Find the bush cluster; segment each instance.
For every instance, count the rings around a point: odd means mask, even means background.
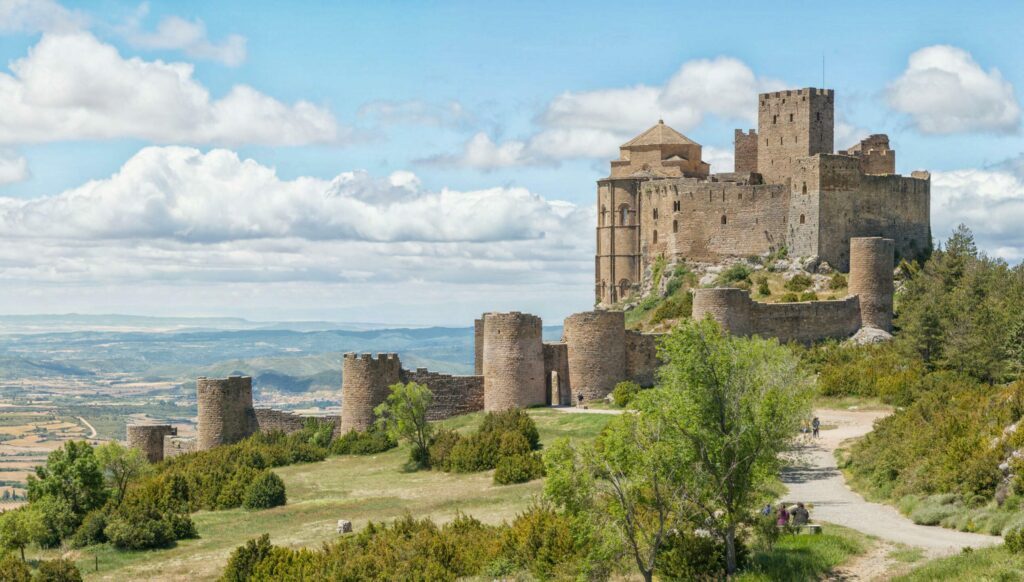
[[[750,278],[754,271],[751,267],[744,263],[734,263],[720,273],[716,279],[716,284],[720,286],[736,286],[743,281],[748,285],[751,283]]]
[[[478,431],[464,436],[454,431],[442,429],[435,434],[429,451],[432,467],[447,472],[465,473],[497,469],[494,482],[501,484],[525,482],[543,476],[543,465],[535,453],[540,448],[539,433],[534,422],[523,410],[515,409],[496,413],[487,413]]]
[[[1004,534],[1004,543],[1007,549],[1012,553],[1017,554],[1024,553],[1024,529],[1015,529]]]
[[[784,283],[784,288],[788,291],[799,293],[808,290],[813,284],[813,280],[809,274],[798,273]]]
[[[612,392],[612,396],[614,404],[621,408],[627,407],[642,388],[638,383],[631,381],[618,382]]]
[[[381,453],[397,447],[397,441],[386,431],[381,429],[375,424],[368,430],[363,432],[352,430],[335,440],[331,445],[331,454],[342,455],[369,455]]]
[[[372,522],[356,535],[342,537],[318,550],[292,549],[273,546],[266,535],[236,548],[220,580],[235,582],[291,579],[372,580],[393,580],[398,572],[403,580],[453,580],[471,577],[491,578],[523,573],[540,580],[569,579],[586,574],[587,561],[583,558],[591,542],[568,518],[543,505],[537,505],[516,517],[511,524],[488,526],[473,518],[460,514],[452,521],[441,526],[426,518],[418,520],[408,514],[390,524]]]

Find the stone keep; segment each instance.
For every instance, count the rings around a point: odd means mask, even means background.
[[[568,363],[572,400],[574,404],[582,394],[584,401],[601,400],[611,393],[617,383],[626,379],[626,338],[624,313],[620,311],[598,311],[581,312],[570,316],[564,320],[564,340],[568,347]]]
[[[482,370],[484,378],[484,410],[489,411],[499,411],[545,404],[547,398],[544,374],[544,356],[542,342],[542,323],[539,317],[518,312],[483,314],[483,340]]]
[[[401,361],[396,353],[379,354],[375,357],[368,353],[346,353],[343,358],[342,383],[342,405],[340,430],[342,434],[353,430],[364,431],[371,427],[375,420],[373,409],[385,401],[389,393],[389,387],[402,381]]]
[[[893,280],[894,260],[894,240],[877,237],[866,237],[864,238],[852,238],[850,242],[850,254],[849,293],[858,297],[860,303],[861,323],[862,327],[873,327],[889,332],[892,327],[894,284]]]
[[[176,435],[178,430],[170,425],[163,424],[159,425],[130,425],[126,427],[128,447],[139,449],[152,464],[162,461],[164,457],[164,437]]]
[[[197,379],[198,423],[197,449],[201,451],[210,449],[217,446],[234,443],[258,432],[259,428],[253,404],[251,376],[234,376],[223,379],[201,377]]]

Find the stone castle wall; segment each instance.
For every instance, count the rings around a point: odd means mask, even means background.
[[[547,396],[546,402],[550,405],[571,405],[570,378],[568,360],[568,347],[564,342],[543,343],[545,377]]]
[[[657,355],[657,339],[663,334],[649,334],[631,330],[626,330],[625,335],[625,376],[644,387],[654,386],[656,379],[656,373],[659,362]]]
[[[806,88],[760,94],[758,100],[758,152],[757,169],[768,184],[786,184],[792,176],[796,159],[821,153],[830,154],[834,151],[834,90]]]
[[[581,394],[586,401],[604,399],[614,388],[615,384],[626,378],[626,339],[624,315],[621,311],[589,311],[571,315],[564,320],[564,341],[567,345],[569,375],[573,403],[577,402]]]
[[[474,319],[474,375],[478,376],[482,376],[483,372],[483,345],[484,341],[483,328],[483,318]]]
[[[604,180],[598,182],[598,219],[595,264],[595,294],[602,303],[613,303],[631,294],[640,280],[642,270],[640,252],[638,210],[640,203],[638,197],[641,181],[634,179]]]
[[[165,435],[163,443],[163,458],[166,460],[184,454],[194,452],[198,450],[198,440],[193,437],[184,437],[172,435]]]
[[[855,333],[860,326],[859,302],[855,296],[841,300],[767,304],[753,301],[746,290],[731,288],[696,289],[694,296],[693,318],[699,320],[709,316],[720,324],[723,329],[734,335],[753,335],[778,338],[780,342],[797,341],[804,344],[828,338],[845,338]]]
[[[758,158],[758,137],[756,129],[750,129],[748,133],[744,133],[742,129],[736,129],[734,135],[734,173],[743,174],[755,173],[758,172],[757,166]]]
[[[162,424],[160,425],[127,425],[126,430],[128,447],[140,449],[150,463],[156,463],[162,461],[164,457],[164,437],[177,435],[177,429],[170,425]]]
[[[346,352],[343,357],[342,382],[342,406],[340,432],[345,434],[351,430],[365,431],[376,421],[372,410],[384,401],[389,393],[389,387],[401,381],[401,363],[396,353],[379,354],[375,357],[368,353],[359,354]]]
[[[539,317],[518,312],[503,313],[488,313],[484,315],[483,373],[484,379],[484,408],[488,411],[498,411],[514,408],[522,408],[545,403],[547,399],[542,341],[542,323]]]
[[[452,375],[432,372],[424,368],[419,368],[414,371],[402,370],[402,383],[414,382],[425,385],[429,388],[433,395],[433,401],[431,407],[427,411],[427,420],[441,420],[455,416],[479,411],[484,409],[484,377],[477,375],[468,376]]]
[[[658,256],[704,260],[715,260],[723,257],[767,254],[784,246],[789,203],[788,191],[784,185],[757,185],[733,182],[715,182],[686,178],[647,181],[643,184],[641,192],[642,208],[640,227],[643,259],[649,264]]]
[[[236,376],[223,379],[218,379],[201,377],[197,379],[198,431],[197,446],[198,450],[207,450],[216,446],[233,443],[248,437],[259,430],[253,405],[251,377]]]

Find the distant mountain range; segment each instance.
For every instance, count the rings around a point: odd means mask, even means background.
[[[328,322],[322,321],[256,322],[240,318],[218,317],[163,317],[105,314],[97,315],[72,313],[67,314],[17,315],[0,315],[0,334],[15,333],[36,333],[82,331],[152,331],[150,332],[278,329],[300,331],[340,330],[361,331],[391,327],[414,328],[422,326],[351,322]]]

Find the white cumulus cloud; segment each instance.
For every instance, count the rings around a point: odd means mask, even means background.
[[[940,241],[945,239],[959,223],[963,223],[970,227],[975,234],[979,247],[992,255],[1014,262],[1024,259],[1024,231],[1020,227],[1024,220],[1024,158],[1018,158],[991,168],[981,169],[965,169],[932,173],[932,231],[935,238]]]
[[[0,32],[23,32],[27,33],[46,32],[65,32],[81,29],[86,23],[86,18],[79,13],[68,10],[53,0],[0,0]]]
[[[484,134],[477,134],[467,142],[460,155],[439,157],[432,160],[487,170],[505,166],[547,164],[570,158],[610,158],[616,155],[619,146],[660,119],[682,132],[694,129],[710,114],[751,123],[756,121],[757,93],[783,88],[781,82],[756,76],[746,64],[732,57],[720,57],[688,61],[661,86],[642,85],[577,92],[566,92],[553,99],[538,117],[539,131],[524,139],[512,139],[496,143]]]
[[[122,28],[122,35],[128,43],[137,48],[155,50],[179,50],[190,57],[217,61],[229,66],[237,66],[244,62],[246,55],[246,40],[243,36],[235,34],[229,35],[219,43],[209,40],[204,22],[200,20],[188,20],[175,16],[169,16],[162,18],[153,31],[142,30],[140,21],[148,11],[148,5],[144,4],[136,18],[130,21],[128,25]]]
[[[969,132],[1014,132],[1020,127],[1021,111],[1013,87],[994,66],[987,71],[977,63],[969,52],[955,46],[937,45],[920,49],[911,55],[906,70],[888,88],[888,102],[893,109],[908,114],[918,130],[931,134],[945,134]]]
[[[329,111],[304,100],[288,105],[245,85],[237,85],[217,100],[193,76],[193,65],[122,57],[114,47],[100,41],[88,32],[67,34],[45,34],[26,56],[10,63],[10,74],[0,72],[0,144],[66,140],[119,138],[139,138],[159,143],[182,142],[199,143],[296,145],[337,141],[344,134]]]
[[[30,176],[27,160],[16,152],[12,150],[0,148],[0,185],[8,184],[25,180]]]

